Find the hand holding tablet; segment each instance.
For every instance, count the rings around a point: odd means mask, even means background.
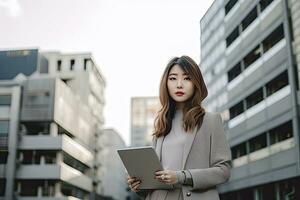
[[[117,150],[120,157],[128,173],[131,177],[135,177],[140,180],[141,180],[141,185],[140,183],[139,189],[168,189],[172,188],[172,185],[168,185],[160,182],[156,179],[155,178],[155,172],[163,170],[163,168],[154,149],[150,146],[151,147],[145,147],[129,148],[121,149]]]

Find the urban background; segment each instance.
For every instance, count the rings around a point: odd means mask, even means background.
[[[221,200],[300,200],[300,124],[299,120],[300,90],[300,0],[215,0],[200,21],[200,65],[209,93],[203,104],[207,111],[221,113],[227,138],[232,150],[233,166],[230,181],[218,186]],[[0,50],[0,199],[40,200],[111,199],[140,199],[127,188],[125,170],[115,150],[127,146],[118,132],[112,128],[103,128],[105,119],[103,112],[106,103],[104,93],[108,81],[93,57],[92,52],[74,53],[65,53],[35,48],[21,48]],[[150,145],[154,119],[159,108],[159,102],[157,96],[139,96],[131,98],[130,111],[130,147]]]

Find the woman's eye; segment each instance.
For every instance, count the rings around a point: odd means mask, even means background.
[[[176,78],[174,77],[170,77],[169,80],[176,80]]]
[[[186,77],[185,80],[191,80],[191,78],[190,77]]]

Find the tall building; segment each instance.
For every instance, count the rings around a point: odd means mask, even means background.
[[[221,112],[225,126],[226,135],[232,149],[233,166],[230,181],[218,187],[222,200],[253,199],[257,200],[270,199],[300,199],[300,172],[299,119],[299,40],[300,2],[296,0],[215,0],[200,22],[201,28],[201,68],[208,87],[209,94],[204,104],[208,111]]]
[[[160,105],[159,100],[157,97],[135,97],[131,99],[131,146],[143,146],[152,145],[152,137],[154,122],[157,113]]]
[[[125,169],[122,162],[117,153],[117,149],[125,148],[125,142],[117,132],[113,129],[104,129],[99,141],[101,144],[102,149],[101,154],[101,161],[102,167],[101,166],[102,187],[102,191],[98,191],[103,195],[113,197],[111,198],[121,200],[125,200],[129,194],[127,190],[128,185],[126,181],[126,176]]]
[[[103,90],[105,86],[105,80],[95,64],[90,54],[75,54],[43,53],[36,49],[28,50],[10,50],[0,52],[0,72],[1,76],[0,87],[0,186],[0,199],[75,199],[93,199],[100,198],[99,190],[101,179],[99,175],[100,168],[98,139],[102,132],[103,118],[102,112],[104,104]]]

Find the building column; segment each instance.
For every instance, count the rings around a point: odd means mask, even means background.
[[[300,74],[300,26],[299,28],[300,21],[300,17],[299,19],[300,13],[300,2],[297,0],[289,0],[289,6],[291,11],[291,15],[292,23],[293,30],[292,30],[294,38],[293,44],[293,48],[295,57],[295,63],[297,64],[298,74],[298,86],[300,89],[300,80],[299,82]]]
[[[55,122],[51,122],[50,125],[50,135],[53,136],[57,136],[58,134],[58,126]]]
[[[300,174],[300,138],[299,134],[300,130],[299,110],[298,101],[298,96],[299,92],[297,90],[298,85],[297,80],[298,69],[296,67],[296,62],[294,58],[294,51],[292,43],[293,41],[292,32],[291,27],[293,26],[290,19],[290,13],[292,19],[292,16],[290,8],[291,6],[293,7],[289,1],[290,0],[283,0],[282,5],[284,9],[284,25],[284,33],[287,43],[288,67],[288,71],[289,83],[291,87],[292,112],[293,130],[293,134],[295,138],[296,149],[296,157],[295,159],[297,163],[297,173]],[[297,27],[293,27],[294,31]]]
[[[56,164],[58,164],[58,165],[62,163],[63,161],[63,157],[62,152],[58,151],[60,152],[57,152],[56,157]]]
[[[42,197],[42,186],[38,186],[37,192],[37,196],[40,197]]]
[[[61,181],[60,183],[59,181],[55,183],[55,189],[54,187],[55,193],[55,197],[62,197],[63,196],[61,192]]]
[[[7,160],[5,178],[6,176],[6,182],[5,195],[4,199],[13,199],[14,188],[16,165],[16,160],[18,141],[18,134],[20,106],[21,92],[21,87],[19,86],[14,86],[11,90],[12,100],[10,110],[11,108],[9,123],[8,146],[8,152],[9,152]]]
[[[41,156],[40,160],[40,164],[43,165],[45,165],[45,157],[43,156]]]

